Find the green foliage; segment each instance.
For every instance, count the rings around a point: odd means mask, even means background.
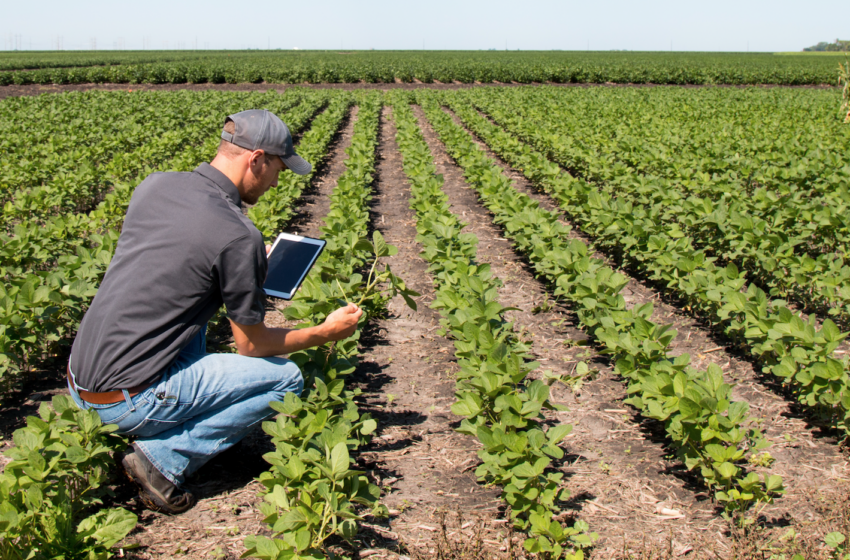
[[[660,230],[677,240],[687,236],[691,245],[723,266],[731,262],[774,297],[789,298],[808,308],[847,323],[850,318],[850,263],[844,263],[848,245],[848,167],[839,154],[848,137],[833,115],[834,94],[805,96],[748,91],[730,93],[702,92],[685,95],[671,90],[661,90],[651,95],[630,93],[612,98],[610,94],[582,95],[537,91],[509,92],[497,101],[485,95],[468,95],[500,122],[548,156],[598,188],[627,210],[635,209],[637,226],[650,218]],[[642,119],[628,118],[637,111]],[[788,127],[789,121],[801,122]]]
[[[572,302],[584,328],[594,335],[612,357],[618,373],[628,380],[630,397],[626,402],[639,410],[642,415],[664,423],[668,436],[677,444],[677,454],[689,470],[697,470],[731,516],[755,503],[769,503],[774,495],[783,491],[780,477],[760,477],[754,473],[744,476],[740,466],[746,454],[763,448],[768,444],[757,430],[744,430],[748,409],[746,403],[730,403],[731,386],[724,382],[721,370],[712,364],[704,373],[688,368],[689,356],[671,357],[666,350],[677,333],[669,326],[650,322],[651,304],[628,310],[620,293],[627,279],[597,259],[589,257],[590,250],[579,240],[569,241],[569,229],[560,223],[556,215],[542,209],[526,195],[517,192],[503,172],[439,106],[439,96],[421,92],[417,97],[449,153],[464,169],[465,176],[518,250],[526,254],[537,272],[555,288],[554,293]],[[468,107],[454,104],[458,113],[494,151],[534,178],[552,176],[542,161],[517,148],[516,141]]]
[[[850,378],[847,374],[847,359],[839,360],[834,352],[846,335],[829,319],[824,319],[819,330],[815,314],[806,318],[788,308],[783,300],[770,300],[767,293],[748,277],[746,268],[791,268],[794,258],[816,268],[793,248],[775,249],[776,236],[759,234],[763,227],[743,236],[735,233],[736,223],[746,223],[748,219],[732,220],[695,215],[689,219],[689,209],[721,204],[713,199],[745,201],[746,197],[726,193],[734,188],[718,186],[723,195],[705,193],[702,201],[689,206],[676,191],[698,183],[668,182],[669,188],[658,188],[660,183],[621,162],[601,158],[572,147],[572,142],[539,125],[542,121],[518,119],[514,104],[503,105],[477,96],[475,102],[509,130],[544,151],[538,152],[502,130],[500,139],[511,147],[511,160],[533,181],[552,195],[599,247],[619,256],[627,265],[685,301],[688,307],[718,326],[732,340],[747,348],[761,363],[763,370],[779,377],[797,394],[798,399],[823,421],[850,434]],[[825,156],[815,168],[838,167],[828,179],[814,181],[806,170],[801,181],[800,198],[814,200],[808,211],[789,202],[778,204],[778,198],[752,196],[763,211],[774,213],[770,221],[778,220],[786,237],[796,226],[809,228],[814,212],[831,213],[836,209],[811,195],[826,197],[837,180],[848,172],[844,164]],[[706,227],[735,240],[736,252],[724,264],[713,254],[727,242],[715,237],[703,248],[696,247]],[[544,155],[569,154],[570,161],[581,163],[588,177],[600,182],[598,186],[567,174]],[[843,239],[846,228],[838,226],[846,213],[840,202],[846,195],[839,189],[828,203],[838,208],[829,237],[834,240]],[[846,298],[845,274],[850,275],[850,267],[843,265],[835,270],[839,277],[828,281],[838,288],[836,297]],[[826,239],[826,229],[823,237],[810,229],[798,230],[796,245],[810,248],[812,240]],[[765,170],[760,178],[779,189],[788,176]],[[801,271],[794,275],[801,287],[807,278]],[[749,251],[752,256],[737,265],[735,260]],[[781,209],[787,210],[787,217],[779,220]],[[557,159],[566,165],[567,155]],[[632,198],[639,193],[645,193],[645,198]]]
[[[833,83],[833,64],[818,57],[799,55],[774,56],[770,53],[712,53],[521,51],[356,51],[344,53],[323,51],[270,51],[97,52],[5,52],[0,55],[0,70],[29,69],[25,72],[0,72],[0,86],[9,84],[124,83],[293,83],[391,83],[395,81],[450,82],[591,83],[722,84],[755,84],[766,83],[792,85]]]
[[[0,476],[0,557],[10,560],[21,559],[105,560],[111,556],[109,549],[127,535],[138,523],[135,515],[122,509],[94,510],[108,490],[102,485],[106,482],[111,459],[110,454],[125,447],[123,439],[112,434],[116,427],[112,425],[103,426],[95,410],[82,411],[66,396],[55,396],[52,408],[43,402],[39,408],[39,417],[27,417],[27,426],[14,432],[14,446],[4,453],[11,459]]]

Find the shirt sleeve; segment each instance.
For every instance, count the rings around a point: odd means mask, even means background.
[[[253,325],[263,322],[265,310],[265,294],[262,288],[265,281],[268,266],[263,245],[254,243],[248,234],[231,242],[220,252],[213,265],[213,274],[218,280],[221,295],[229,318],[240,324]]]

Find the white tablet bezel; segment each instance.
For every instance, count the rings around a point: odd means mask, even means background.
[[[310,264],[302,274],[291,293],[277,291],[264,288],[263,289],[267,295],[287,300],[290,300],[299,289],[304,279],[316,262],[323,251],[326,244],[325,240],[284,233],[278,235],[268,254],[268,259],[270,259],[276,248],[281,240],[287,240],[300,243],[304,243],[321,246],[320,247]]]

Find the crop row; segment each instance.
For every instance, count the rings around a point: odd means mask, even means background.
[[[363,473],[351,469],[350,451],[367,442],[377,425],[368,414],[359,414],[355,400],[360,390],[345,389],[345,379],[356,369],[360,330],[353,337],[321,347],[295,353],[290,356],[301,368],[307,389],[300,397],[289,393],[283,403],[271,403],[281,415],[263,425],[275,445],[275,451],[264,456],[272,465],[271,471],[261,474],[260,481],[266,486],[265,501],[260,507],[273,531],[273,537],[252,536],[246,539],[247,555],[269,560],[311,558],[324,558],[325,541],[332,536],[349,540],[357,533],[358,505],[371,508],[371,515],[386,517],[386,508],[379,503],[380,491]],[[330,210],[320,231],[328,244],[315,268],[286,311],[286,316],[306,326],[318,324],[341,303],[360,297],[364,313],[361,325],[383,309],[399,281],[386,270],[377,270],[378,259],[396,252],[376,232],[371,243],[367,240],[369,216],[368,205],[373,177],[381,99],[379,93],[359,98],[360,107],[344,172],[332,194]],[[366,278],[359,271],[374,262],[374,267]],[[381,292],[388,282],[388,293]]]
[[[564,126],[572,117],[547,103],[519,110],[509,99],[493,100],[474,94],[475,101],[498,121],[615,198],[643,208],[672,232],[679,230],[694,240],[694,246],[726,262],[733,262],[776,296],[790,298],[810,309],[834,316],[846,323],[850,317],[850,263],[844,263],[850,237],[850,192],[847,187],[848,169],[843,162],[833,161],[835,152],[826,141],[791,144],[781,153],[759,152],[757,156],[744,151],[743,147],[717,147],[715,156],[704,153],[688,153],[678,140],[677,131],[656,131],[649,141],[628,136],[645,130],[617,132],[615,141],[598,138],[574,142]],[[756,157],[765,161],[741,178]],[[740,167],[721,169],[736,159],[746,160]],[[658,150],[669,155],[667,164],[658,163]],[[739,148],[747,157],[731,156]],[[675,150],[663,144],[676,143]],[[709,134],[717,130],[707,126]]]
[[[806,320],[777,301],[770,301],[764,292],[747,282],[735,266],[716,267],[704,252],[694,250],[686,238],[672,236],[637,207],[612,200],[588,183],[570,176],[542,155],[491,123],[475,111],[453,104],[463,121],[498,154],[553,197],[580,227],[593,238],[597,246],[620,256],[632,268],[683,300],[690,308],[720,327],[728,337],[747,348],[761,363],[764,371],[780,377],[797,396],[800,402],[830,424],[850,432],[850,380],[846,372],[846,364],[832,356],[845,335],[829,320],[824,321],[820,330],[816,329],[814,316]]]
[[[616,371],[628,381],[629,403],[644,416],[663,422],[668,435],[675,444],[678,456],[689,470],[696,470],[730,513],[745,510],[754,502],[770,502],[772,494],[783,491],[780,476],[765,476],[762,480],[755,472],[744,475],[742,467],[754,453],[768,445],[758,430],[746,430],[748,403],[730,401],[731,386],[724,381],[721,369],[713,364],[704,372],[689,368],[689,355],[671,356],[667,348],[677,333],[669,326],[650,321],[651,303],[629,310],[620,294],[628,279],[597,259],[589,257],[587,246],[579,240],[569,240],[569,229],[558,221],[557,215],[542,209],[526,195],[518,192],[503,172],[441,108],[434,96],[423,94],[418,97],[428,117],[450,154],[464,170],[465,176],[519,252],[527,256],[535,270],[553,289],[555,294],[571,302],[584,329],[600,343],[616,365]]]
[[[96,411],[79,409],[68,396],[58,395],[52,398],[52,407],[45,402],[41,403],[38,416],[27,416],[26,425],[13,433],[13,444],[3,452],[10,459],[0,474],[0,557],[5,560],[64,559],[106,559],[112,556],[110,549],[136,527],[138,516],[122,508],[102,508],[103,500],[112,493],[108,485],[110,467],[114,464],[110,454],[126,448],[126,441],[112,433],[117,426],[103,425]]]
[[[618,162],[649,175],[678,179],[700,178],[682,186],[697,189],[707,182],[716,187],[734,184],[741,189],[757,185],[774,191],[791,187],[822,193],[846,186],[848,170],[839,150],[850,136],[837,109],[838,91],[832,90],[749,89],[706,88],[698,89],[663,88],[616,90],[603,89],[511,88],[497,95],[483,90],[467,92],[472,98],[513,104],[517,113],[544,126],[548,133],[561,135],[570,148],[563,153],[569,156],[575,150],[581,150],[576,166],[600,173],[598,157]]]
[[[771,54],[546,52],[362,52],[351,53],[279,51],[260,53],[233,52],[223,53],[162,53],[159,63],[147,53],[138,53],[136,61],[129,54],[112,64],[100,58],[69,54],[66,65],[49,58],[42,63],[33,58],[28,67],[54,66],[30,71],[0,72],[0,85],[91,83],[299,83],[415,82],[472,83],[510,82],[708,84],[832,84],[835,79],[834,61],[817,57],[776,56]],[[0,57],[0,69],[4,64],[4,57]]]
[[[73,67],[102,66],[137,63],[154,62],[166,62],[200,58],[211,51],[205,51],[203,54],[197,51],[134,51],[102,51],[7,51],[0,54],[0,70],[16,70]]]
[[[629,92],[615,97],[606,92],[591,93],[525,89],[506,92],[498,98],[475,92],[469,98],[497,109],[509,105],[514,111],[511,126],[518,126],[517,116],[538,127],[537,142],[546,140],[554,158],[590,182],[614,188],[616,183],[632,181],[629,175],[640,175],[650,182],[684,195],[720,195],[738,205],[750,204],[743,213],[766,220],[773,226],[786,228],[792,236],[813,238],[811,248],[827,250],[847,241],[842,237],[848,235],[848,182],[850,171],[840,154],[850,135],[833,111],[836,100],[833,92],[789,92],[781,90],[705,91],[683,93],[668,87],[641,94]],[[642,116],[638,122],[624,122],[626,114],[638,111]]]
[[[562,481],[563,474],[551,470],[552,460],[562,459],[564,454],[559,445],[572,429],[570,425],[562,424],[543,430],[541,410],[561,408],[549,401],[549,387],[540,380],[529,380],[527,375],[539,365],[529,361],[528,349],[513,333],[512,325],[503,316],[509,309],[499,305],[497,292],[501,282],[493,276],[489,264],[476,262],[477,237],[461,231],[464,226],[450,210],[440,176],[436,174],[431,153],[422,136],[405,95],[393,97],[393,115],[398,131],[396,139],[403,157],[403,168],[411,184],[411,207],[417,213],[417,241],[423,245],[422,256],[430,263],[429,270],[435,283],[436,297],[432,305],[441,315],[442,333],[453,338],[458,366],[456,399],[451,411],[464,418],[458,431],[476,436],[483,446],[478,455],[482,462],[475,471],[481,482],[500,486],[515,527],[528,533],[525,548],[548,558],[583,558],[582,548],[590,545],[595,538],[583,521],[577,521],[571,526],[563,526],[552,518],[570,496]]]

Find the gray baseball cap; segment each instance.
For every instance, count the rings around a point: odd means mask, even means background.
[[[223,131],[220,138],[243,148],[253,151],[262,149],[268,154],[277,155],[290,170],[299,175],[309,174],[312,168],[311,164],[296,154],[294,149],[292,137],[288,128],[279,117],[265,109],[255,109],[241,112],[228,116],[224,122],[233,121],[235,125],[235,132],[231,134]]]

